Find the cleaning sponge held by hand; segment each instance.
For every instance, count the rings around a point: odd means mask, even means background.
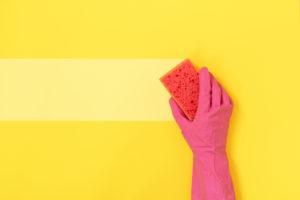
[[[160,78],[160,80],[167,89],[173,98],[177,103],[185,114],[189,120],[193,120],[195,116],[197,110],[199,91],[199,81],[198,74],[195,68],[189,60],[186,59],[180,63],[174,68],[170,70],[167,74]]]

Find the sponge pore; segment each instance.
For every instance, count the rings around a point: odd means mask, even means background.
[[[198,104],[199,88],[199,81],[198,74],[195,68],[192,64],[190,60],[186,59],[180,63],[174,68],[161,77],[160,80],[177,103],[184,113],[189,120],[193,120],[195,116],[197,109]]]

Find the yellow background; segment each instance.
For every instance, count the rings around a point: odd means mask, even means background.
[[[180,1],[140,1],[136,0],[122,1],[63,1],[14,0],[0,2],[0,58],[178,58],[189,57],[198,67],[206,64],[229,92],[235,103],[228,141],[228,150],[237,199],[248,200],[263,200],[300,199],[299,187],[300,171],[299,143],[300,137],[299,119],[300,107],[299,82],[300,50],[299,1],[293,0],[283,1],[265,0],[242,1],[234,0],[198,1],[194,0]],[[1,122],[0,159],[0,199],[133,199],[189,199],[191,167],[191,155],[174,122],[84,122]]]

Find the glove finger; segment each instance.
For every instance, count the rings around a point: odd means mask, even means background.
[[[189,122],[184,113],[172,97],[171,99],[170,97],[169,102],[172,112],[173,116],[175,120],[181,129],[184,129],[182,128],[186,127],[187,123]]]
[[[211,80],[209,72],[207,68],[206,67],[202,67],[199,73],[199,95],[197,114],[199,114],[199,112],[198,111],[203,112],[208,112],[211,106],[211,94],[212,90],[211,85]]]
[[[219,84],[213,75],[211,73],[212,81],[212,107],[219,107],[221,104],[221,89]]]
[[[226,91],[223,87],[221,87],[222,93],[222,105],[233,105],[233,102],[230,97]]]

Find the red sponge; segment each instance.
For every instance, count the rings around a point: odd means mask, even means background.
[[[180,63],[166,74],[159,79],[167,89],[173,98],[181,108],[189,120],[193,120],[195,116],[197,110],[199,91],[199,81],[198,74],[195,68],[189,60],[185,59],[184,61]]]

